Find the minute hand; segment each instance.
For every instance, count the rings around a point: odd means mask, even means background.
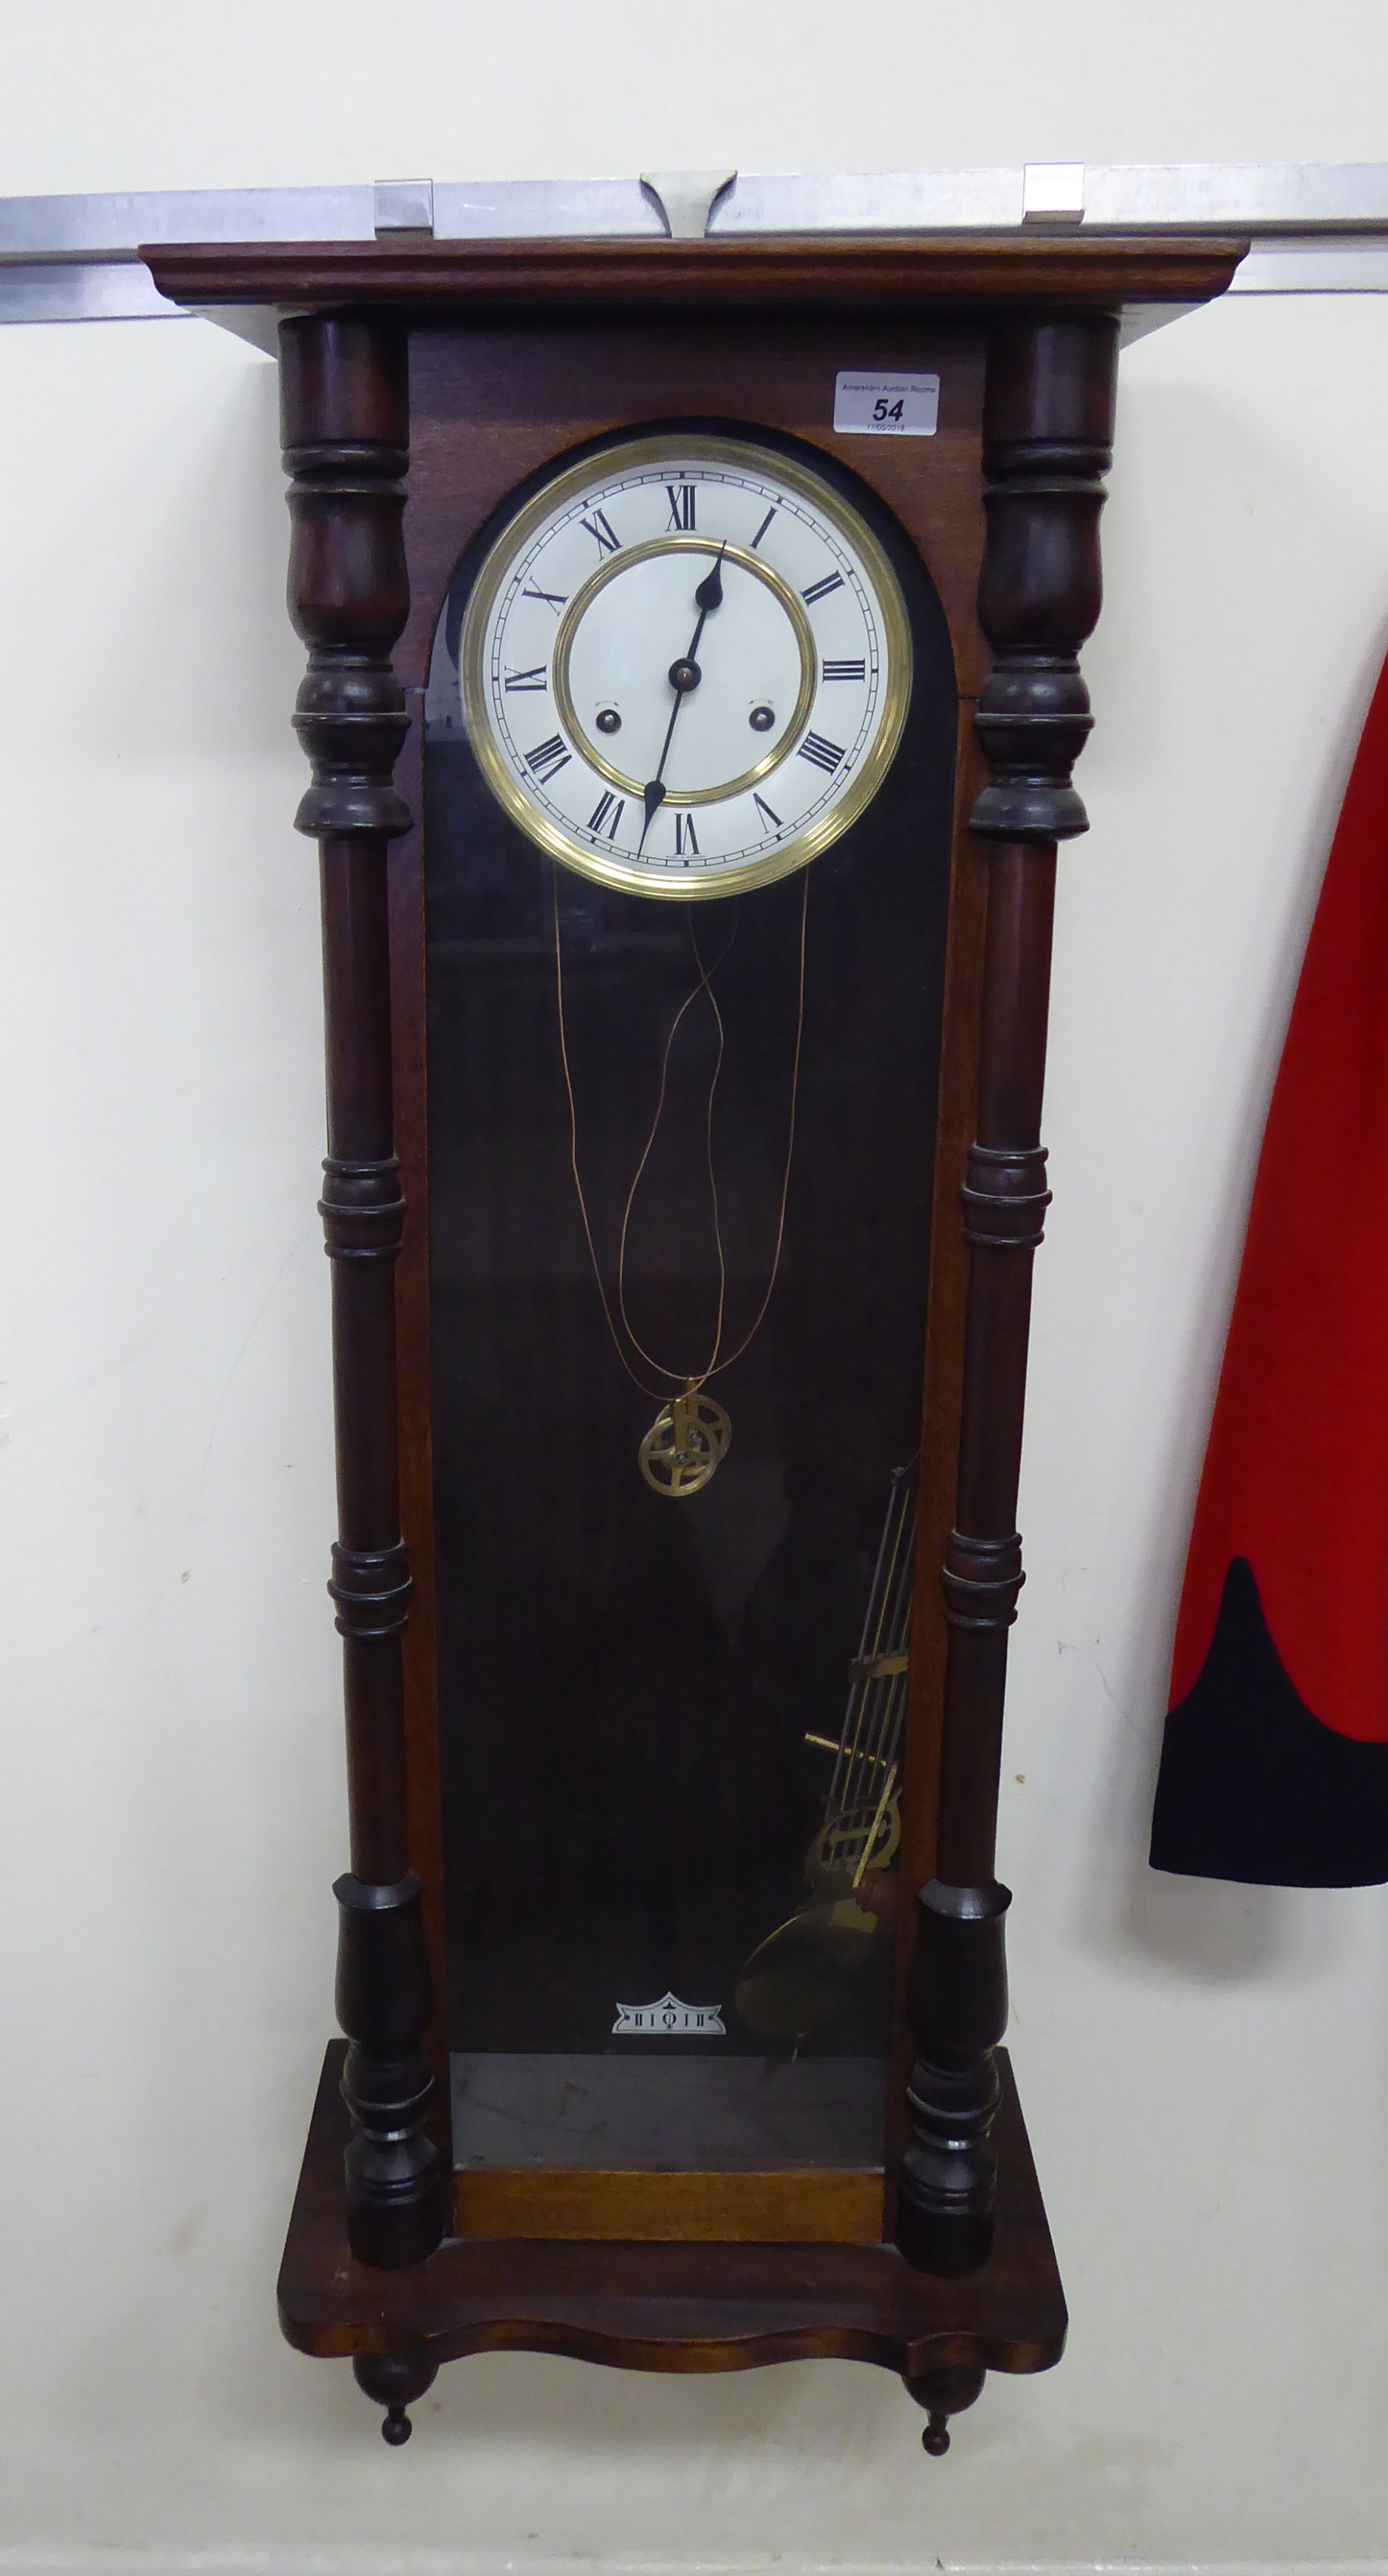
[[[681,707],[685,698],[698,683],[696,656],[708,615],[723,603],[722,564],[725,545],[721,547],[711,572],[698,585],[694,596],[699,615],[690,645],[682,663],[672,664],[670,677],[675,696],[658,768],[644,789],[645,816],[637,852],[639,858],[651,821],[665,798],[664,773]]]

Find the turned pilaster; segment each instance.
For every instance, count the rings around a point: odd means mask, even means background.
[[[343,1643],[351,1870],[335,1884],[340,1912],[337,2011],[350,2043],[342,2087],[354,2128],[346,2158],[347,2224],[354,2254],[370,2264],[402,2267],[430,2253],[443,2232],[440,2162],[422,2127],[433,2084],[421,2043],[429,2003],[419,1884],[407,1867],[401,1631],[409,1612],[410,1574],[399,1526],[394,1269],[406,1214],[393,1142],[386,846],[411,820],[391,776],[409,721],[389,655],[409,609],[401,525],[408,450],[408,400],[404,335],[391,319],[346,314],[296,317],[280,326],[282,423],[291,516],[289,611],[310,652],[293,722],[313,769],[296,825],[320,841],[326,1033],[328,1150],[321,1210],[331,1271],[339,1529],[329,1586]]]
[[[1008,1634],[1024,1575],[1016,1523],[1032,1271],[1049,1197],[1040,1142],[1056,844],[1088,827],[1070,772],[1093,722],[1077,653],[1097,621],[1101,597],[1098,520],[1111,449],[1117,322],[1101,313],[1000,320],[990,336],[984,431],[986,534],[978,614],[994,656],[975,719],[990,775],[969,820],[990,854],[977,1122],[961,1197],[969,1270],[956,1517],[941,1569],[948,1629],[935,1878],[920,1891],[910,2020],[918,2051],[908,2084],[908,2138],[900,2179],[898,2237],[907,2259],[923,2270],[948,2274],[975,2268],[990,2252],[996,2168],[990,2140],[999,2087],[994,2055],[1007,2018],[1004,1918],[1011,1896],[995,1877],[995,1843]]]

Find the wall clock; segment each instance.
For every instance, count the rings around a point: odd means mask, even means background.
[[[1088,238],[165,248],[146,254],[161,292],[196,308],[278,316],[295,621],[310,650],[296,721],[314,773],[298,819],[322,857],[330,1138],[322,1205],[332,1276],[340,1518],[331,1585],[344,1644],[351,1848],[342,1880],[338,2008],[280,2278],[283,2328],[305,2352],[348,2355],[397,2443],[442,2360],[503,2345],[678,2372],[838,2354],[898,2370],[938,2452],[990,2369],[1035,2371],[1059,2358],[1066,2312],[1003,2038],[1005,1891],[993,1864],[1007,1635],[1022,1577],[1015,1521],[1031,1263],[1048,1198],[1039,1134],[1055,848],[1085,823],[1070,773],[1091,719],[1076,656],[1099,611],[1098,530],[1123,311],[1198,303],[1228,284],[1240,245]]]

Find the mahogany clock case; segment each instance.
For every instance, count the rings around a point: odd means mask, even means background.
[[[145,254],[160,291],[263,335],[277,307],[292,519],[290,609],[310,652],[295,719],[314,774],[297,819],[321,844],[328,1055],[325,1232],[332,1263],[340,1530],[332,1585],[343,1642],[352,1867],[340,1882],[338,2017],[352,2044],[329,2050],[280,2278],[281,2323],[301,2350],[349,2355],[396,2442],[441,2360],[506,2345],[681,2372],[829,2354],[892,2366],[927,2411],[930,2451],[991,2369],[1043,2370],[1063,2348],[1065,2306],[1005,2052],[1004,1914],[994,1855],[1007,1642],[1023,1574],[1016,1519],[1032,1263],[1048,1202],[1040,1129],[1056,846],[1086,824],[1070,775],[1091,721],[1077,656],[1100,611],[1098,531],[1123,312],[1197,304],[1224,290],[1246,245],[1209,240],[880,240],[195,246]],[[750,890],[717,974],[729,1001],[730,1291],[745,1298],[785,1057],[788,918],[806,900],[805,1120],[786,1205],[787,1265],[733,1403],[745,1472],[701,1537],[696,1494],[637,1529],[634,1394],[603,1351],[565,1180],[540,859],[481,804],[466,762],[422,721],[439,618],[508,500],[583,447],[690,420],[785,445],[862,500],[910,596],[918,690],[896,771],[805,879]],[[800,1645],[818,1676],[841,1660],[882,1482],[914,1457],[918,1500],[896,1938],[881,2149],[870,2161],[739,2159],[715,2117],[702,2166],[485,2165],[454,2173],[449,2052],[675,2073],[670,2050],[624,2054],[602,2027],[616,1977],[726,1976],[742,1942],[788,1894],[812,1788],[792,1739]],[[631,1077],[691,962],[677,905],[667,926],[576,881],[558,886],[577,1081],[600,1230],[625,1173]],[[676,1335],[709,1270],[675,1157],[637,1277],[652,1329]],[[838,371],[938,373],[935,437],[840,437],[831,426]],[[885,2034],[868,2001],[805,2054],[878,2103]],[[559,1714],[586,1652],[610,1679],[590,1762]],[[743,2036],[678,2057],[681,2082],[778,2066]],[[681,1657],[664,1728],[651,1728],[649,1652],[670,1653]]]

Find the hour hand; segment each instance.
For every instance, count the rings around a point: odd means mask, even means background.
[[[721,605],[723,597],[722,580],[722,548],[709,574],[700,582],[695,593],[695,604],[704,616]]]
[[[662,781],[658,778],[649,782],[643,790],[644,812],[645,816],[638,851],[639,855],[651,822],[660,806],[665,800],[666,790]]]

